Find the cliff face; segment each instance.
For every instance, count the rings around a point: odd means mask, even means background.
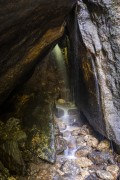
[[[115,0],[109,1],[79,0],[78,3],[78,20],[79,32],[80,36],[79,41],[80,42],[79,49],[84,49],[79,51],[80,52],[79,57],[81,72],[83,76],[82,83],[84,91],[81,90],[81,97],[86,94],[87,98],[82,100],[81,105],[82,110],[87,117],[89,121],[97,131],[101,133],[106,136],[120,146],[120,91],[119,93],[120,85],[119,81],[120,69],[120,9],[120,2]]]

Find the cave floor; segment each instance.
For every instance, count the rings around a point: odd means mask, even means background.
[[[40,160],[36,160],[36,163],[31,163],[29,167],[29,176],[25,177],[19,177],[19,180],[97,180],[101,179],[110,180],[116,180],[119,175],[120,171],[120,156],[115,153],[111,147],[110,143],[108,140],[104,139],[100,140],[101,139],[97,138],[95,133],[89,125],[85,125],[73,127],[66,127],[62,124],[59,125],[60,130],[58,134],[57,133],[57,138],[63,139],[62,143],[59,142],[58,149],[58,154],[56,160],[57,161],[53,164]],[[63,151],[64,149],[64,152],[60,152]]]

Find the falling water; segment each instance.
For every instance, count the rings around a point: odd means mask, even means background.
[[[76,137],[71,133],[75,130],[79,130],[79,122],[78,115],[79,114],[75,113],[76,107],[73,103],[67,103],[63,104],[57,104],[58,112],[59,115],[57,116],[59,117],[58,121],[62,121],[66,126],[67,127],[63,130],[61,130],[62,135],[63,133],[63,137],[67,142],[67,148],[64,152],[64,156],[68,158],[69,159],[73,159],[77,158],[75,156],[75,152],[76,152],[78,148],[77,146]],[[63,110],[64,112],[60,118],[61,111],[60,113],[59,108]],[[67,111],[71,111],[72,113],[71,115],[67,113],[69,112]],[[75,121],[76,125],[74,123]],[[74,111],[74,115],[73,113]]]
[[[64,81],[66,89],[68,86],[68,79],[67,70],[65,62],[64,57],[60,48],[58,44],[54,47],[54,48],[52,52],[54,56],[57,63],[57,66],[59,70],[59,72],[61,76]]]

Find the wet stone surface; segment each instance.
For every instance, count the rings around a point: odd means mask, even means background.
[[[32,159],[28,161],[28,166],[26,176],[22,177],[14,176],[7,180],[99,180],[103,179],[104,180],[115,180],[119,177],[120,171],[120,156],[115,153],[110,147],[110,142],[105,139],[101,141],[97,137],[93,131],[88,125],[76,126],[70,126],[68,122],[62,124],[62,119],[58,124],[59,119],[55,119],[56,123],[55,129],[56,139],[56,163],[51,163],[44,161],[37,157],[32,156]],[[4,171],[4,175],[6,172],[6,177],[4,177],[1,172],[0,176],[1,180],[6,180],[5,178],[9,176],[9,172],[1,163],[0,170]]]
[[[110,148],[110,144],[108,140],[101,140],[103,141],[98,140],[93,132],[88,125],[84,125],[80,127],[66,126],[66,129],[62,130],[56,135],[57,143],[57,151],[58,153],[56,157],[56,163],[52,164],[45,162],[41,160],[37,161],[37,163],[31,163],[29,166],[28,176],[19,178],[20,180],[24,180],[24,178],[27,180],[34,180],[32,179],[41,180],[95,180],[102,180],[100,179],[109,180],[117,180],[118,177],[120,172],[119,156],[113,152]]]

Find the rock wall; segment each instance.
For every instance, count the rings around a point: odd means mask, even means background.
[[[0,32],[0,68],[1,66],[0,75],[0,104],[2,104],[13,90],[20,84],[26,80],[29,73],[36,66],[37,62],[41,60],[41,56],[45,53],[50,46],[52,46],[52,43],[59,39],[63,35],[64,29],[64,24],[65,20],[69,13],[69,12],[75,4],[77,0],[57,0],[59,1],[54,0],[50,1],[38,0],[32,1],[34,0],[29,0],[21,1],[17,0],[15,1],[7,1],[7,3],[2,1],[0,3],[0,25],[1,23]]]
[[[84,94],[86,90],[86,98],[82,99],[81,105],[81,109],[95,129],[101,133],[106,136],[120,146],[120,91],[119,93],[120,85],[119,81],[120,67],[120,7],[120,2],[116,0],[112,0],[106,1],[102,0],[98,1],[92,0],[78,0],[78,12],[77,17],[78,15],[79,39],[80,42],[79,49],[82,48],[83,49],[79,51],[80,61],[81,75],[83,76],[82,83],[84,87]],[[81,87],[81,97],[83,96],[82,92],[83,92]]]

